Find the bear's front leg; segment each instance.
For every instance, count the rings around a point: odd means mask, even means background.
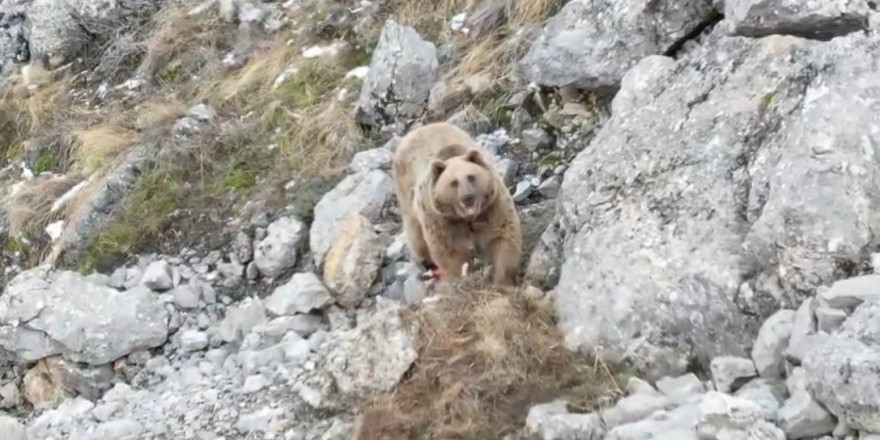
[[[501,237],[498,237],[491,240],[486,244],[485,251],[493,266],[493,283],[500,286],[513,287],[516,285],[519,270],[519,266],[521,255],[521,248],[512,240]]]
[[[438,268],[433,272],[439,281],[455,280],[461,276],[463,267],[468,262],[471,251],[471,247],[468,242],[454,226],[443,222],[428,222],[425,226],[424,235],[430,251],[431,258]]]

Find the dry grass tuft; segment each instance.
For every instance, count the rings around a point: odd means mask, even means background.
[[[38,176],[34,181],[23,183],[19,190],[12,194],[6,195],[2,201],[2,208],[9,224],[10,235],[14,237],[22,237],[39,234],[45,226],[49,224],[58,215],[51,212],[53,204],[78,182],[68,177],[49,174]]]
[[[521,430],[530,405],[558,398],[566,398],[581,409],[590,411],[619,393],[618,380],[605,366],[565,349],[557,329],[555,314],[549,301],[529,298],[520,290],[508,296],[491,290],[465,288],[458,291],[444,291],[437,301],[421,305],[411,316],[419,323],[419,358],[408,376],[393,393],[372,403],[362,415],[356,438],[365,440],[442,438],[447,439],[473,439],[500,438]]]
[[[73,131],[79,145],[76,154],[75,164],[89,173],[98,170],[114,161],[130,146],[140,140],[137,132],[112,124],[101,124],[90,128]]]
[[[69,81],[60,81],[43,85],[35,90],[30,91],[26,90],[19,84],[20,77],[13,77],[0,93],[0,144],[0,153],[7,157],[21,152],[22,143],[32,136],[39,130],[64,117],[64,113],[68,108],[67,103],[69,87]],[[2,164],[2,157],[0,157],[0,164]]]
[[[503,11],[502,19],[496,19],[495,28],[482,29],[475,38],[464,37],[460,39],[459,53],[461,57],[460,63],[450,73],[451,78],[459,78],[478,73],[490,73],[495,79],[510,75],[512,64],[521,57],[528,43],[522,30],[527,27],[541,24],[561,7],[564,2],[560,0],[496,0],[501,3],[498,8]],[[482,4],[478,2],[470,6],[470,13],[477,13]]]
[[[325,107],[320,107],[300,115],[295,115],[287,135],[282,137],[280,146],[283,154],[296,174],[316,172],[330,172],[351,155],[362,135],[360,129],[350,116],[344,103],[338,102],[333,102]]]
[[[176,84],[183,78],[188,77],[210,63],[219,61],[224,50],[231,46],[233,39],[229,35],[235,35],[234,27],[222,21],[217,14],[191,17],[185,5],[174,7],[166,7],[153,18],[155,30],[150,38],[144,43],[145,53],[138,69],[140,73],[157,79],[162,85]]]

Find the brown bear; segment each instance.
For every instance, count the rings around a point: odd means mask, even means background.
[[[438,281],[447,278],[454,279],[461,275],[475,247],[488,257],[493,267],[493,283],[504,286],[516,285],[522,249],[522,235],[519,217],[511,196],[499,172],[488,162],[485,151],[462,129],[447,123],[432,123],[414,130],[402,138],[395,152],[392,167],[406,239],[414,261],[430,269],[436,269]]]

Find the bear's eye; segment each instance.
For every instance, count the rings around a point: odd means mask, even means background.
[[[454,188],[457,188],[459,186],[459,182],[458,180],[454,180],[451,182],[451,186]]]
[[[476,179],[475,175],[472,174],[467,176],[467,180],[471,183],[474,183]]]

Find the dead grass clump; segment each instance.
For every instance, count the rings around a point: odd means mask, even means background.
[[[93,172],[113,162],[130,146],[140,140],[137,132],[112,124],[108,123],[98,125],[87,129],[75,130],[74,134],[78,141],[75,163],[84,170],[88,172]]]
[[[55,202],[76,184],[76,180],[63,176],[49,174],[39,176],[33,181],[25,182],[14,192],[4,197],[3,202],[3,210],[8,222],[10,236],[17,237],[26,237],[41,233],[44,227],[50,223],[54,218],[61,215],[51,211]]]
[[[209,64],[220,61],[224,53],[233,43],[236,33],[233,26],[224,22],[215,12],[207,12],[203,15],[190,16],[184,6],[166,7],[153,17],[155,28],[151,37],[144,43],[145,53],[138,69],[140,73],[157,79],[161,84],[168,85],[176,84],[183,78],[187,78]]]
[[[441,35],[451,17],[461,12],[472,0],[425,0],[421,1],[401,0],[391,0],[385,6],[388,15],[403,24],[413,26],[425,37],[435,39]]]
[[[68,102],[69,82],[62,81],[46,84],[34,90],[27,90],[19,83],[20,77],[10,78],[6,86],[0,93],[0,153],[4,153],[0,158],[0,165],[6,159],[21,153],[22,143],[39,130],[49,126],[53,123],[64,118],[69,109]]]
[[[413,317],[419,324],[419,358],[410,373],[392,394],[372,403],[364,413],[359,424],[358,439],[476,439],[499,438],[521,430],[530,405],[564,397],[583,410],[590,410],[619,392],[618,379],[605,366],[566,349],[557,330],[555,314],[548,301],[532,299],[520,292],[509,295],[482,289],[448,291],[435,302],[424,304],[414,311]]]
[[[524,54],[523,52],[530,42],[524,28],[542,23],[559,9],[564,2],[560,0],[486,0],[489,2],[502,3],[494,5],[480,3],[474,4],[470,9],[469,14],[483,14],[487,16],[470,24],[478,28],[473,37],[461,37],[459,53],[462,59],[450,76],[459,77],[486,72],[497,78],[507,75],[513,70],[509,67]],[[493,12],[489,15],[486,11]]]
[[[361,135],[360,129],[347,112],[347,108],[343,103],[334,102],[324,108],[318,108],[301,115],[295,115],[287,135],[279,139],[280,150],[296,174],[315,172],[326,172],[342,164],[343,160],[353,154]]]

